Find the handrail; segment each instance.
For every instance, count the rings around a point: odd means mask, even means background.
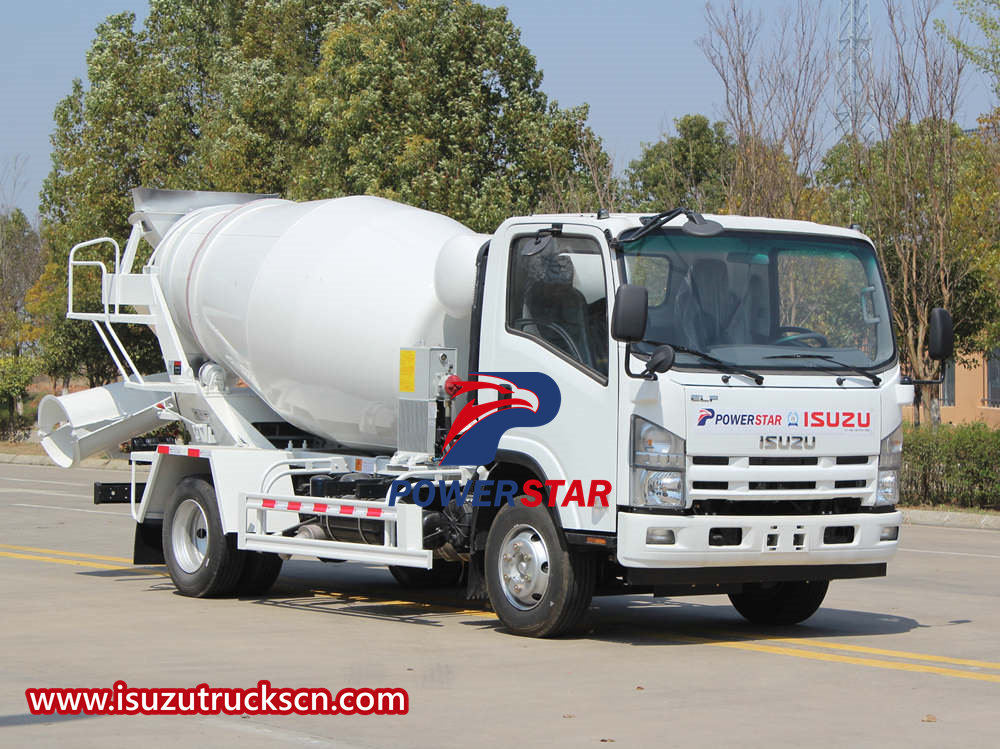
[[[91,260],[77,261],[75,257],[77,251],[95,245],[105,243],[111,243],[115,251],[115,275],[119,273],[121,258],[121,250],[117,241],[109,237],[101,237],[77,244],[70,250],[68,264],[68,287],[67,316],[76,314],[73,307],[74,298],[73,267],[84,266],[101,267],[101,274],[102,296],[103,298],[104,280],[108,273],[107,268],[103,261]],[[101,298],[106,316],[108,313],[108,304]],[[115,315],[119,312],[117,301],[115,307]]]

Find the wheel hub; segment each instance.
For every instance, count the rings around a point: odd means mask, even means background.
[[[171,539],[173,554],[178,564],[184,572],[192,574],[200,568],[207,552],[208,542],[208,522],[204,510],[196,500],[189,498],[181,502],[174,515],[171,531]]]
[[[549,558],[547,548],[539,532],[529,525],[517,525],[509,531],[502,542],[499,562],[500,582],[506,597],[510,603],[520,610],[527,610],[533,608],[539,604],[547,590],[549,578]]]

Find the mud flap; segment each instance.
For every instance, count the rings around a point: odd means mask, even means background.
[[[165,564],[164,554],[162,547],[162,521],[148,521],[143,523],[137,523],[134,540],[133,563],[138,565]]]

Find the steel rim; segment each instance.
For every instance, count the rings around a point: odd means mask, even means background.
[[[192,574],[201,567],[206,556],[208,544],[208,520],[203,508],[195,499],[188,498],[182,501],[174,515],[171,533],[172,547],[176,561],[184,572]]]
[[[500,584],[509,603],[519,610],[531,610],[540,604],[547,590],[549,582],[549,557],[546,545],[540,533],[530,525],[520,524],[508,531],[501,544],[498,563]]]

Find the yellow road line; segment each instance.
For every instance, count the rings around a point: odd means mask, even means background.
[[[800,648],[782,647],[757,643],[724,641],[720,642],[695,638],[680,637],[680,638],[713,646],[790,656],[821,661],[843,663],[901,671],[937,674],[952,677],[1000,683],[1000,674],[990,674],[952,669],[936,666],[839,655],[831,653],[808,651]]]
[[[132,560],[125,558],[110,556],[97,555],[84,553],[63,551],[52,549],[41,548],[4,544],[0,544],[0,549],[6,549],[44,554],[49,554],[61,556],[68,556],[86,559],[121,562],[131,564]]]
[[[41,561],[76,566],[106,569],[126,569],[116,565],[112,565],[89,561],[51,557],[50,556],[32,555],[0,551],[0,557],[4,557],[37,561]]]
[[[849,651],[933,662],[937,662],[1000,670],[1000,663],[918,653],[831,642],[815,641],[805,638],[766,638],[772,641],[798,645],[836,650]]]
[[[715,640],[707,638],[664,632],[665,637],[693,643],[815,660],[910,672],[929,673],[958,678],[1000,683],[1000,674],[989,674],[916,663],[910,663],[806,650],[807,647],[861,653],[1000,670],[1000,663],[958,658],[820,641],[804,638],[768,638],[768,641],[786,643],[797,647],[785,647],[752,641]],[[0,557],[30,560],[93,568],[126,570],[131,571],[137,568],[99,563],[88,559],[123,562],[129,562],[125,558],[85,554],[4,544],[0,544],[0,548],[45,553],[27,554],[0,551]],[[361,603],[385,606],[400,606],[417,607],[442,613],[477,616],[484,618],[497,618],[494,612],[475,609],[466,609],[431,602],[378,599],[364,594],[344,593],[312,589],[312,594],[341,600],[346,603]],[[67,557],[83,557],[87,559],[71,559],[54,557],[46,554],[55,554]]]

